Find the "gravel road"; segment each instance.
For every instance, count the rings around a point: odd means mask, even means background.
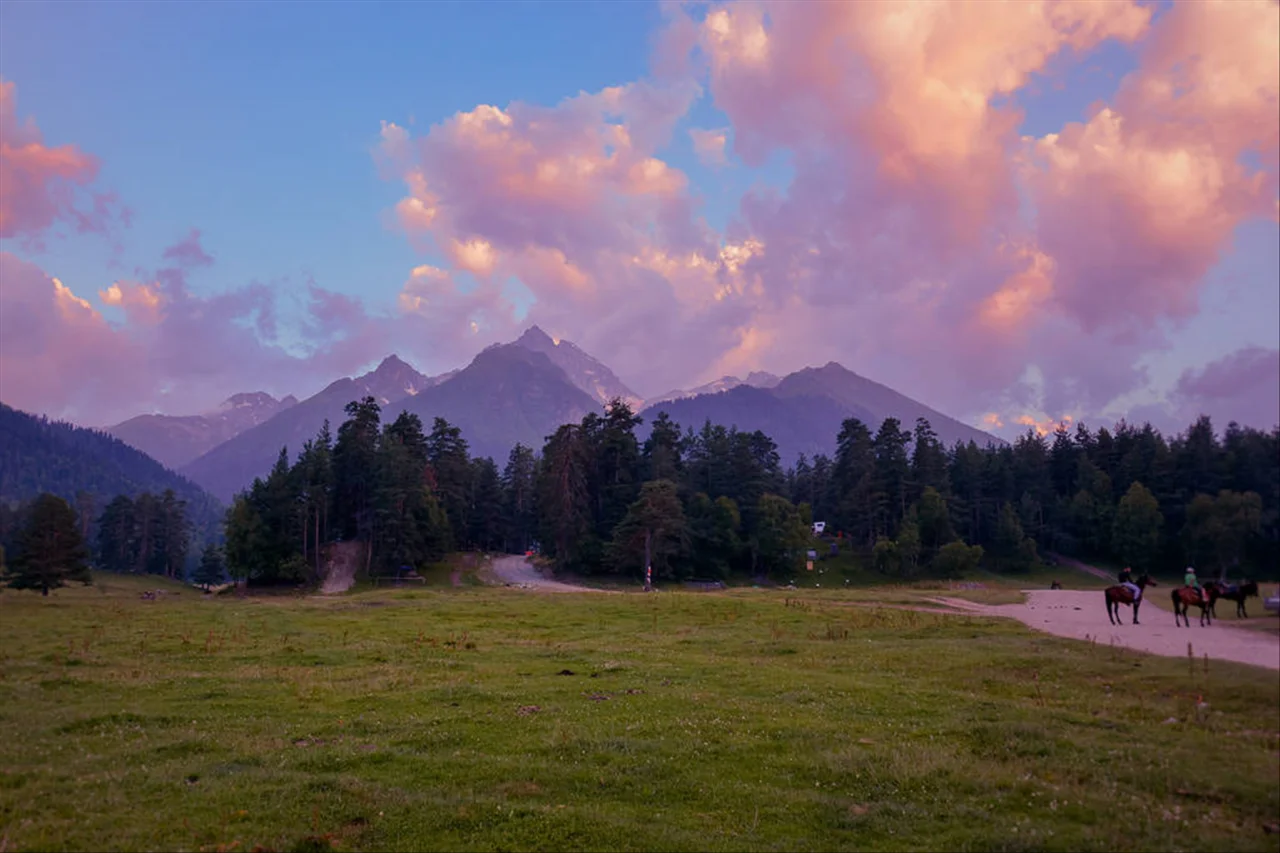
[[[1211,627],[1198,627],[1198,609],[1190,627],[1175,627],[1173,613],[1148,603],[1140,609],[1140,625],[1131,625],[1132,613],[1129,607],[1120,607],[1123,624],[1115,627],[1107,620],[1103,591],[1027,590],[1027,603],[1010,605],[985,605],[953,598],[937,598],[939,603],[978,614],[1014,618],[1033,628],[1055,635],[1077,639],[1092,639],[1101,644],[1114,644],[1158,655],[1185,658],[1189,642],[1197,659],[1206,654],[1213,660],[1228,660],[1280,671],[1280,637],[1264,632],[1238,628],[1215,621]]]
[[[493,560],[491,570],[503,583],[544,592],[571,593],[605,593],[609,591],[564,583],[543,577],[524,556],[503,556]]]

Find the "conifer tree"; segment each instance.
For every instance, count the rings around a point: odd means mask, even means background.
[[[77,581],[87,585],[92,583],[88,561],[88,550],[85,544],[74,512],[66,501],[56,496],[46,493],[36,498],[31,508],[25,525],[18,535],[17,552],[5,576],[5,585],[15,589],[40,590],[46,597],[50,590],[61,588],[69,581]]]
[[[214,545],[207,545],[203,551],[201,559],[198,565],[193,578],[194,583],[207,590],[211,587],[222,583],[225,577],[225,569],[221,549]]]

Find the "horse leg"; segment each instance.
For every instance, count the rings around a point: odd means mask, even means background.
[[[1110,598],[1104,591],[1104,601],[1106,608],[1108,617],[1111,624],[1114,625],[1115,623],[1112,613],[1112,603]]]
[[[1141,601],[1140,599],[1133,603],[1133,614],[1132,623],[1136,625],[1139,624],[1138,619],[1138,614]]]

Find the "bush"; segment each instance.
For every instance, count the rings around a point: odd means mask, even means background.
[[[984,554],[983,548],[979,545],[969,546],[962,541],[956,540],[942,547],[930,565],[933,573],[941,577],[951,579],[959,578],[976,570]]]

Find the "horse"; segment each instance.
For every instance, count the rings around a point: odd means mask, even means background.
[[[1202,627],[1207,623],[1212,624],[1212,615],[1208,596],[1204,593],[1199,593],[1192,587],[1184,586],[1171,589],[1171,597],[1175,613],[1175,624],[1179,625],[1185,619],[1185,625],[1189,628],[1189,606],[1197,606],[1201,609],[1200,623]]]
[[[1210,611],[1213,617],[1217,619],[1216,608],[1216,602],[1220,597],[1237,602],[1237,618],[1247,618],[1245,600],[1250,597],[1258,597],[1258,584],[1253,581],[1246,581],[1240,584],[1233,590],[1227,585],[1214,581],[1203,584],[1208,595]]]
[[[1059,581],[1053,579],[1050,589],[1053,590],[1061,590],[1062,586]]]
[[[1119,607],[1120,603],[1132,605],[1133,611],[1133,624],[1138,624],[1138,611],[1142,600],[1140,596],[1136,601],[1132,592],[1127,586],[1116,584],[1105,589],[1105,599],[1108,615],[1113,625],[1123,624],[1119,614]],[[1135,583],[1142,591],[1148,586],[1158,586],[1156,582],[1150,578],[1145,572]]]

